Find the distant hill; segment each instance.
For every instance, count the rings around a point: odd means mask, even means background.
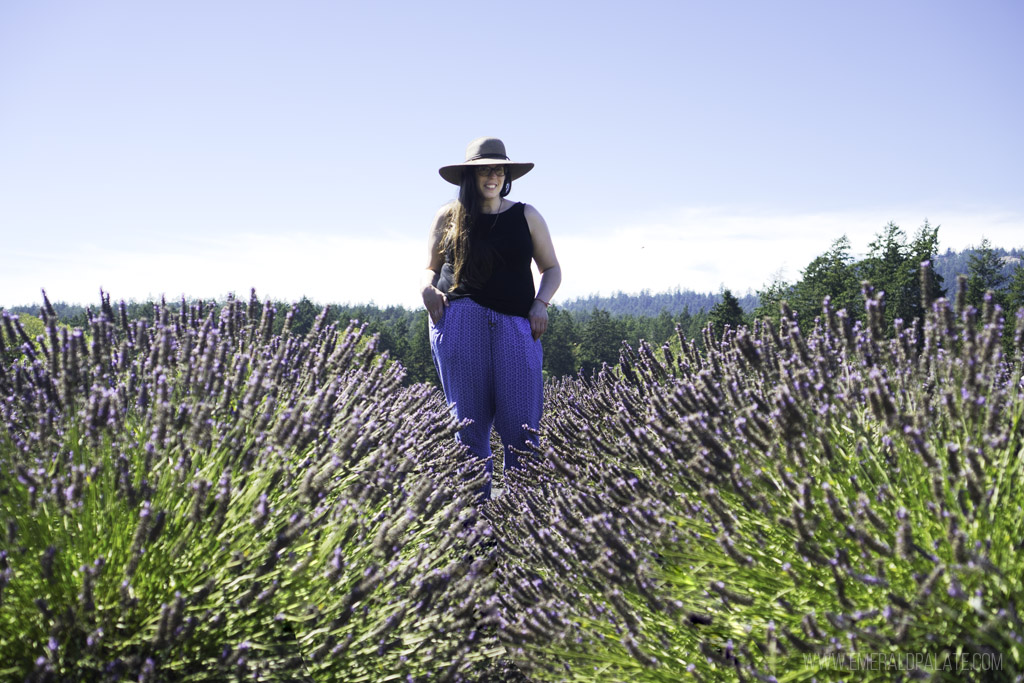
[[[957,252],[947,249],[945,253],[939,254],[935,257],[934,269],[937,274],[942,276],[948,299],[954,299],[957,293],[957,275],[962,274],[967,275],[970,256],[974,253],[973,249]],[[996,247],[991,248],[1003,261],[1003,274],[1009,278],[1017,267],[1021,266],[1024,261],[1024,249],[1015,248],[1009,250]]]
[[[628,294],[618,291],[607,297],[593,295],[557,303],[558,307],[584,317],[594,309],[606,310],[614,316],[628,315],[636,317],[657,317],[663,310],[674,316],[686,311],[692,314],[709,311],[722,297],[718,294],[706,293],[677,289],[673,291],[653,294],[648,289],[636,294]],[[736,297],[745,313],[757,307],[759,299],[754,293]]]

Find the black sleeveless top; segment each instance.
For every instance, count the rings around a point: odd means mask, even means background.
[[[501,313],[523,317],[527,317],[535,295],[535,289],[531,265],[533,254],[533,242],[525,215],[525,205],[519,201],[506,211],[496,214],[482,214],[472,230],[480,232],[477,236],[480,252],[488,254],[491,264],[490,273],[479,287],[470,287],[463,283],[457,288],[451,287],[454,279],[453,256],[449,248],[436,287],[448,296],[449,300],[467,297],[481,305]]]

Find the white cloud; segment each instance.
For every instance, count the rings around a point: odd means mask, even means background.
[[[252,235],[168,241],[163,251],[142,253],[88,246],[78,249],[51,244],[45,252],[18,250],[6,254],[0,285],[0,305],[14,305],[39,301],[39,287],[45,287],[51,299],[80,303],[98,303],[100,286],[117,299],[222,297],[230,291],[247,298],[250,287],[256,287],[258,296],[291,301],[306,296],[319,303],[367,303],[419,306],[418,286],[424,263],[425,246],[420,238],[321,236],[301,233],[286,235]],[[553,234],[564,277],[556,302],[594,293],[664,291],[676,288],[716,292],[722,285],[739,294],[762,287],[779,274],[794,281],[804,266],[844,233],[849,237],[855,255],[864,253],[870,240],[891,219],[911,237],[926,217],[908,210],[784,215],[740,213],[717,209],[683,209],[659,221],[640,221],[609,232],[587,236]],[[933,225],[940,224],[940,248],[964,249],[987,236],[996,247],[1022,247],[1024,217],[1015,214],[957,214],[927,216]]]
[[[39,287],[45,287],[50,299],[84,303],[99,302],[99,289],[109,292],[114,300],[165,296],[169,299],[225,296],[229,291],[248,298],[250,288],[255,287],[259,297],[292,301],[304,296],[320,303],[397,303],[414,306],[418,299],[416,289],[423,266],[422,246],[409,240],[313,236],[305,233],[284,236],[238,235],[232,237],[170,242],[164,251],[142,253],[100,249],[90,246],[73,253],[55,247],[44,253],[26,252],[11,254],[1,290],[4,303],[11,305],[39,300]]]

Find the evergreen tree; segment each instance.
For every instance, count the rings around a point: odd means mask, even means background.
[[[835,241],[828,251],[812,260],[803,272],[803,279],[794,285],[789,302],[797,314],[801,328],[809,330],[820,313],[825,296],[830,297],[833,310],[846,309],[852,318],[858,319],[863,318],[863,304],[861,303],[860,280],[853,258],[850,254],[850,243],[845,235]]]
[[[927,261],[931,266],[931,275],[927,297],[930,301],[947,296],[942,275],[937,271],[936,264],[938,257],[938,231],[940,226],[931,226],[926,218],[910,246],[910,255],[911,265],[915,273],[914,283],[911,295],[915,302],[914,318],[923,319],[926,312],[924,308],[923,299],[922,283],[920,279],[921,265]]]
[[[780,272],[776,274],[771,282],[762,289],[757,291],[759,306],[752,311],[751,319],[767,319],[777,323],[781,318],[780,308],[783,301],[787,301],[792,297],[794,286],[784,281]]]
[[[430,349],[429,334],[429,318],[426,309],[420,309],[414,313],[412,322],[410,326],[410,341],[408,355],[403,360],[408,372],[408,381],[416,383],[429,383],[441,387]]]
[[[970,257],[968,264],[966,303],[980,310],[983,306],[985,293],[992,290],[995,295],[992,303],[1002,305],[1003,294],[1001,290],[1007,279],[1004,273],[1002,260],[993,248],[987,238],[983,238],[980,246],[976,248]]]
[[[649,336],[645,337],[652,346],[658,347],[671,339],[674,335],[675,324],[672,317],[666,309],[663,309],[656,318],[650,319],[650,331]]]
[[[1006,289],[1005,298],[1005,304],[1007,311],[1007,321],[1013,320],[1014,315],[1024,307],[1024,263],[1016,267],[1011,276]]]
[[[291,334],[298,336],[305,336],[311,329],[316,319],[322,310],[315,305],[307,298],[304,295],[294,306],[290,327]],[[278,310],[283,315],[287,315],[290,309],[287,305],[283,305]]]
[[[861,277],[871,283],[877,291],[885,292],[885,309],[883,319],[886,329],[891,332],[893,318],[907,318],[911,283],[917,279],[907,272],[909,256],[905,232],[891,220],[869,245],[869,253],[860,266]]]
[[[721,301],[713,307],[709,313],[708,320],[717,338],[721,339],[726,325],[734,330],[744,323],[744,315],[738,300],[728,289],[723,289],[721,296]]]
[[[547,330],[542,338],[544,354],[544,370],[550,377],[559,377],[576,373],[577,368],[576,357],[576,347],[578,343],[578,333],[576,324],[571,313],[552,304],[548,310],[549,322]]]
[[[618,362],[620,346],[625,337],[622,324],[607,311],[603,309],[596,309],[591,312],[589,319],[580,332],[580,343],[577,361],[587,375],[594,371],[600,369],[603,363],[614,365]]]
[[[893,333],[893,320],[900,319],[909,325],[913,319],[924,319],[920,273],[921,262],[932,261],[937,251],[938,241],[937,234],[938,226],[932,227],[926,219],[911,244],[907,244],[905,232],[890,221],[869,245],[869,254],[859,265],[862,278],[870,282],[877,289],[885,292],[884,324],[888,333]],[[943,296],[941,275],[933,274],[930,284],[929,300]]]

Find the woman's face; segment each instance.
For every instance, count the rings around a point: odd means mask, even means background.
[[[473,169],[476,175],[477,184],[477,188],[481,198],[485,200],[500,198],[500,194],[505,182],[505,174],[506,170],[504,166],[498,165],[494,166],[478,166]]]

